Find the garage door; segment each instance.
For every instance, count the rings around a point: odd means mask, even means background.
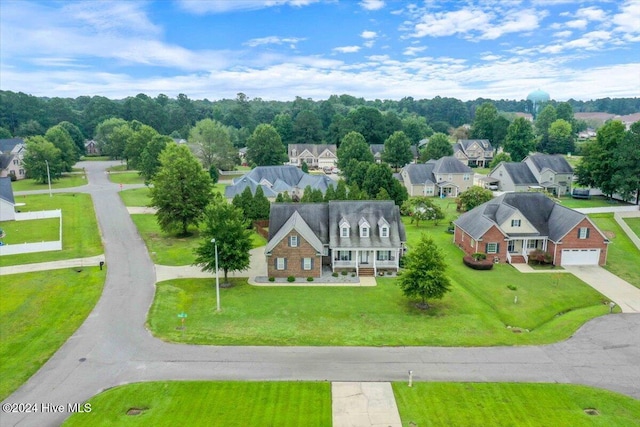
[[[562,249],[562,256],[561,265],[598,265],[600,254],[600,249]]]

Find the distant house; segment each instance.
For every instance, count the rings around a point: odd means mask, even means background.
[[[23,164],[23,158],[26,151],[26,145],[22,138],[11,138],[9,139],[0,139],[0,177],[10,177],[14,180],[18,180],[26,178],[26,173]]]
[[[538,249],[551,254],[554,265],[602,265],[606,263],[608,239],[586,215],[558,204],[541,193],[523,192],[525,193],[506,193],[463,214],[454,222],[454,242],[467,254],[482,252],[495,262],[526,263],[531,251]]]
[[[225,197],[232,198],[236,195],[241,193],[248,187],[251,191],[253,195],[258,187],[262,187],[265,196],[270,199],[275,199],[279,193],[287,192],[291,196],[302,197],[305,188],[309,186],[313,189],[319,189],[324,194],[329,186],[335,186],[335,181],[325,175],[312,175],[302,172],[298,167],[290,165],[283,166],[260,166],[253,169],[249,172],[241,177],[233,180],[233,184],[226,187],[225,192]]]
[[[316,168],[321,169],[325,167],[329,167],[333,168],[337,163],[337,146],[334,144],[289,144],[288,148],[289,164],[300,167],[304,161],[310,168]]]
[[[473,184],[473,170],[451,155],[437,160],[431,160],[423,164],[419,163],[406,165],[401,172],[402,180],[408,192],[409,196],[421,196],[456,197],[462,192],[470,188]]]
[[[374,157],[374,161],[377,163],[381,163],[383,161],[382,158],[384,151],[384,144],[370,144],[370,150]],[[418,160],[419,154],[418,147],[411,145],[410,148],[412,155],[413,160],[412,161],[414,164]]]
[[[517,192],[528,191],[534,189],[540,189],[539,183],[527,164],[518,162],[501,162],[489,173],[488,177],[494,179],[494,181],[497,185],[497,190],[507,192]]]
[[[87,155],[92,156],[99,156],[100,154],[100,149],[97,142],[94,140],[89,140],[85,142],[85,151]]]
[[[382,271],[397,271],[406,241],[406,233],[400,217],[399,208],[391,201],[332,201],[328,203],[279,203],[271,205],[269,224],[269,237],[265,252],[267,263],[267,272],[269,277],[321,277],[324,266],[328,271],[352,271],[361,276],[375,275]]]
[[[552,194],[557,196],[561,196],[569,192],[573,176],[573,169],[562,155],[532,154],[524,159],[523,163],[527,165],[538,182],[540,186]]]
[[[454,155],[458,160],[471,167],[488,167],[494,156],[494,149],[489,140],[483,139],[463,139],[457,141],[453,147]]]
[[[15,220],[15,202],[12,188],[11,179],[10,177],[0,177],[0,221],[4,221]]]

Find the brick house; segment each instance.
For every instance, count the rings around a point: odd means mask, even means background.
[[[454,242],[467,254],[478,252],[486,253],[488,257],[496,262],[527,263],[529,252],[538,249],[552,254],[554,265],[606,265],[608,239],[586,215],[558,204],[541,193],[523,193],[508,193],[487,202],[460,216],[454,223]]]
[[[324,271],[352,271],[359,275],[374,275],[381,271],[397,271],[399,267],[399,260],[404,251],[406,236],[405,230],[400,218],[399,208],[392,201],[332,201],[328,203],[275,203],[271,205],[268,242],[265,251],[267,262],[267,273],[269,277],[320,277]]]

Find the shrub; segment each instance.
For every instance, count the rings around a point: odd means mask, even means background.
[[[513,285],[514,284],[511,284],[507,285],[507,288],[513,291],[517,290],[517,286]]]
[[[470,256],[476,261],[486,260],[486,255],[485,253],[477,252],[475,253],[474,253]]]
[[[293,282],[295,281],[295,277],[293,276],[288,276],[287,279],[288,282]]]
[[[344,276],[345,276],[349,273],[347,271],[343,271],[340,273]]]
[[[315,281],[314,280],[314,278],[312,277],[307,277],[306,281],[307,280],[309,282]]]
[[[465,265],[473,269],[478,270],[489,270],[493,268],[493,262],[490,260],[475,260],[472,256],[468,255],[463,257],[463,261]]]
[[[529,262],[532,263],[536,262],[538,265],[543,264],[551,264],[553,260],[553,256],[548,252],[537,249],[530,252],[529,255]]]
[[[353,273],[352,272],[351,277],[355,277],[356,275],[357,274]]]
[[[338,277],[339,274],[337,272],[333,272],[332,275],[334,277]]]
[[[270,277],[267,279],[271,282],[274,282],[275,281],[275,277]]]

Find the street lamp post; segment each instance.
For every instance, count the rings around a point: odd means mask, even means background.
[[[46,166],[47,170],[48,182],[49,193],[50,197],[52,197],[51,184],[50,174],[50,170],[48,160],[45,159]]]
[[[214,237],[211,241],[214,245],[215,254],[215,258],[216,280],[216,293],[217,311],[219,312],[221,308],[220,307],[220,302],[219,281],[219,277],[218,260],[218,256],[217,243],[215,238]]]

